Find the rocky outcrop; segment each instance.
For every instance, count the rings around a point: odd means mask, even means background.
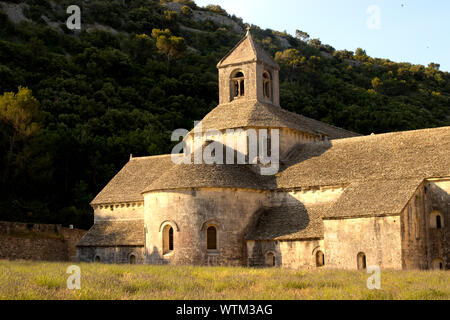
[[[242,27],[236,22],[229,17],[212,12],[199,10],[193,10],[193,21],[205,21],[209,20],[217,24],[222,26],[226,26],[232,29],[233,32],[242,33],[243,31]],[[174,2],[170,2],[164,5],[169,9],[177,12],[181,12],[182,4]]]
[[[29,22],[32,21],[25,17],[23,13],[23,9],[28,8],[28,5],[24,3],[14,4],[16,3],[10,3],[0,2],[0,7],[8,16],[10,20],[14,23],[19,23],[23,21],[27,21]]]

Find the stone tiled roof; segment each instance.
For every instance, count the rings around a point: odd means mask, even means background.
[[[118,203],[143,201],[143,197],[141,193],[145,187],[159,178],[162,174],[170,169],[173,165],[170,155],[163,156],[135,158],[131,159],[123,168],[106,186],[90,204],[101,204]]]
[[[423,180],[419,178],[417,179],[385,180],[361,181],[351,183],[344,191],[337,201],[333,203],[323,216],[325,218],[346,218],[383,216],[399,214],[413,196]]]
[[[289,240],[312,239],[318,239],[323,238],[323,224],[322,217],[328,206],[326,205],[318,205],[306,206],[300,203],[295,204],[291,203],[282,205],[278,207],[266,208],[259,219],[255,229],[247,236],[247,240]]]
[[[259,44],[255,42],[250,32],[248,32],[246,36],[226,55],[219,62],[217,66],[219,68],[238,63],[253,61],[257,61],[262,62],[275,68],[280,69],[279,65],[261,48]]]
[[[88,232],[80,241],[77,245],[79,247],[91,247],[89,246],[102,247],[127,246],[144,246],[145,240],[144,220],[131,220],[129,221],[108,221],[96,222],[92,228]]]
[[[183,164],[179,165],[174,165],[169,171],[165,173],[157,180],[148,186],[143,192],[174,189],[199,188],[229,188],[252,189],[265,190],[274,188],[272,177],[262,176],[254,171],[250,165],[218,165],[196,164]]]
[[[450,176],[450,127],[393,133],[336,140],[329,142],[299,145],[292,151],[288,161],[284,164],[286,169],[277,176],[277,184],[279,188],[287,188],[336,185],[362,181],[423,179],[433,177],[445,177]]]
[[[280,107],[269,104],[262,103],[256,100],[237,100],[230,103],[219,105],[208,114],[204,118],[201,123],[203,132],[211,129],[221,130],[237,128],[255,127],[287,128],[316,135],[321,134],[325,134],[331,139],[338,139],[359,136],[359,134],[343,129],[284,110]]]

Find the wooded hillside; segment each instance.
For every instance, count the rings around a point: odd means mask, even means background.
[[[0,1],[0,220],[70,224],[78,228],[90,228],[93,217],[89,202],[128,160],[130,154],[141,156],[169,153],[171,149],[170,134],[176,128],[192,129],[194,120],[201,120],[218,102],[217,63],[244,35],[245,25],[241,19],[229,15],[218,6],[199,8],[190,0],[172,3],[144,0],[75,0],[47,1]],[[439,71],[439,64],[414,65],[369,57],[364,50],[338,51],[299,30],[296,35],[252,26],[252,35],[281,65],[281,104],[285,109],[363,134],[378,133],[450,125],[450,74]],[[82,30],[75,32],[66,28],[66,7],[74,4],[81,6]]]

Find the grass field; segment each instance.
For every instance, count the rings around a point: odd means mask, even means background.
[[[67,280],[70,275],[66,273],[69,263],[28,262],[22,261],[0,261],[0,299],[132,299],[163,300],[167,299],[212,300],[224,299],[235,300],[244,300],[339,299],[450,299],[450,273],[443,271],[422,272],[416,271],[381,271],[381,290],[370,290],[365,286],[369,275],[364,272],[327,270],[301,271],[278,269],[216,268],[198,267],[141,266],[121,265],[77,264],[81,269],[81,290],[67,290]]]

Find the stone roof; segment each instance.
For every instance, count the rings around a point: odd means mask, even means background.
[[[324,235],[323,219],[363,218],[368,217],[396,215],[401,212],[421,184],[422,179],[410,179],[406,180],[380,180],[364,182],[355,182],[350,184],[336,201],[324,204],[306,205],[299,203],[284,204],[278,207],[266,208],[259,219],[257,225],[247,237],[247,240],[263,241],[274,240],[299,240],[322,239]]]
[[[323,215],[324,219],[343,218],[368,217],[395,215],[399,214],[413,196],[416,191],[424,179],[419,178],[417,179],[385,180],[363,181],[353,182],[346,188],[341,196],[330,207]]]
[[[260,217],[256,226],[252,232],[247,236],[247,240],[289,240],[312,239],[318,239],[323,238],[323,224],[322,217],[328,206],[326,205],[318,205],[306,206],[300,203],[292,203],[288,204],[284,204],[278,207],[266,208]]]
[[[152,182],[158,179],[162,174],[170,169],[173,165],[170,155],[165,155],[163,156],[144,157],[138,158],[132,158],[123,168],[106,186],[91,203],[92,205],[143,201],[142,190]]]
[[[450,127],[401,132],[350,138],[318,143],[300,144],[290,153],[290,157],[284,164],[285,169],[277,175],[277,184],[279,188],[292,188],[316,186],[328,186],[362,181],[423,179],[434,177],[445,177],[450,176]]]
[[[250,32],[247,32],[246,36],[228,53],[225,57],[221,59],[217,65],[218,68],[222,68],[230,65],[243,63],[255,61],[262,62],[277,69],[280,69],[279,65],[255,42]]]
[[[108,221],[96,222],[93,226],[77,245],[79,247],[88,247],[92,246],[99,247],[132,246],[144,246],[145,240],[144,220],[131,220],[129,221]]]
[[[321,134],[327,135],[331,140],[359,136],[359,134],[343,129],[293,113],[274,105],[262,103],[256,100],[237,100],[230,103],[219,105],[208,114],[204,118],[201,123],[203,131],[215,129],[219,130],[254,127],[287,128],[316,135]]]
[[[149,185],[144,191],[144,193],[152,191],[175,189],[198,188],[227,188],[250,189],[265,190],[274,188],[272,177],[263,176],[258,173],[249,165],[218,165],[196,164],[182,164],[180,165],[175,165],[167,172],[163,174],[160,178]]]

